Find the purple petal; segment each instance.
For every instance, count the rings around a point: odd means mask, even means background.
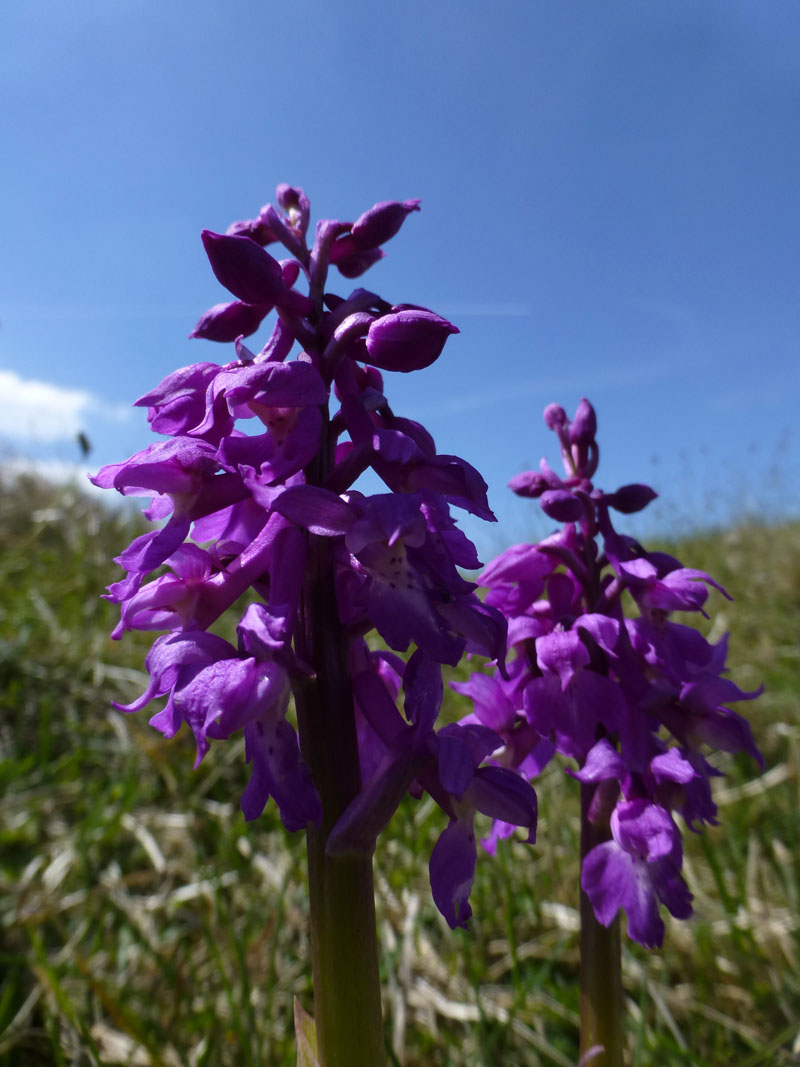
[[[179,436],[152,444],[120,464],[103,466],[96,476],[89,477],[93,484],[103,488],[113,487],[124,495],[146,495],[151,492],[160,494],[173,493],[183,496],[197,491],[205,479],[213,475],[219,469],[216,459],[216,447],[206,442],[187,436]]]
[[[504,840],[512,836],[517,828],[514,824],[495,819],[493,821],[491,830],[489,835],[481,840],[481,844],[485,851],[491,855],[495,855],[498,844],[500,840]]]
[[[264,406],[289,409],[326,404],[328,397],[327,389],[319,373],[312,364],[299,360],[287,363],[272,361],[263,361],[250,366],[233,369],[227,376],[224,392],[229,401],[236,405],[243,405],[255,400]]]
[[[572,678],[581,668],[589,664],[589,653],[578,632],[573,630],[566,632],[555,632],[536,639],[537,662],[542,670],[556,672],[564,690]]]
[[[362,790],[346,809],[334,826],[328,839],[326,850],[330,855],[339,855],[347,853],[372,854],[378,837],[393,816],[413,780],[419,772],[424,757],[413,753],[404,753],[398,757],[392,756],[379,766],[366,788]]]
[[[274,616],[265,604],[255,603],[247,607],[237,627],[237,633],[241,649],[249,655],[259,660],[266,660],[278,650],[284,648],[291,637],[289,624],[286,616]]]
[[[494,608],[483,603],[472,594],[438,605],[438,612],[448,623],[452,629],[466,639],[466,652],[485,656],[488,660],[503,662],[506,649],[507,625],[504,616]]]
[[[153,697],[165,695],[175,684],[182,669],[187,668],[196,672],[217,659],[222,659],[235,655],[235,649],[225,640],[215,635],[202,632],[187,632],[165,635],[156,639],[145,659],[145,665],[149,675],[148,685],[141,697],[126,706],[115,704],[121,711],[140,711]]]
[[[146,573],[151,571],[162,564],[179,548],[190,531],[191,523],[189,519],[179,519],[173,518],[161,529],[150,534],[143,535],[136,539],[116,560],[125,570]]]
[[[260,217],[254,219],[238,220],[230,224],[226,231],[226,235],[243,236],[249,237],[262,246],[275,242],[277,238]]]
[[[519,544],[513,546],[491,561],[478,576],[479,585],[493,587],[499,584],[523,582],[535,588],[534,598],[540,595],[547,577],[557,567],[557,562],[532,544]]]
[[[673,747],[668,752],[660,754],[651,760],[649,766],[655,780],[660,784],[666,781],[671,781],[685,784],[698,775],[691,763],[683,756],[678,748]]]
[[[194,733],[197,744],[196,767],[209,747],[207,739],[212,725],[219,724],[216,736],[225,737],[242,728],[259,713],[262,698],[266,698],[273,679],[263,677],[255,671],[255,660],[234,658],[215,661],[196,673],[190,681],[176,689],[174,696],[175,704]],[[269,694],[269,704],[275,700],[274,694]]]
[[[575,629],[587,631],[604,651],[613,653],[618,643],[620,631],[620,625],[617,620],[598,613],[590,613],[579,617],[573,625]]]
[[[497,732],[502,733],[512,728],[516,719],[516,712],[512,703],[505,694],[497,676],[487,676],[476,672],[472,674],[466,683],[451,682],[451,688],[473,700],[476,715],[484,725]]]
[[[594,783],[602,780],[611,779],[622,780],[626,772],[626,766],[621,756],[606,738],[602,738],[590,750],[580,771],[566,770],[571,776],[584,783]]]
[[[264,222],[277,238],[293,256],[304,257],[306,251],[304,242],[297,234],[291,225],[287,225],[285,218],[279,213],[273,205],[269,204],[262,208],[261,217]]]
[[[288,525],[276,535],[270,554],[270,584],[269,597],[270,605],[275,609],[280,608],[283,613],[292,617],[296,614],[305,573],[306,553],[307,540],[299,529]]]
[[[650,862],[672,853],[679,844],[680,834],[669,813],[661,806],[642,799],[636,799],[631,801],[618,803],[611,816],[611,828],[614,839],[626,851]]]
[[[283,823],[290,832],[303,829],[312,824],[318,824],[322,815],[321,804],[309,771],[301,761],[295,733],[285,720],[280,720],[272,731],[260,722],[253,723],[245,729],[246,759],[253,764],[251,776],[242,796],[241,806],[246,820],[251,821],[261,814],[270,795],[276,799]]]
[[[597,846],[588,853],[582,864],[581,886],[589,898],[598,921],[607,928],[621,908],[625,910],[628,920],[628,934],[644,947],[657,948],[663,943],[665,928],[658,911],[658,904],[647,864],[636,860],[612,841]]]
[[[321,420],[320,410],[308,406],[290,414],[284,419],[278,417],[269,420],[269,429],[267,433],[250,437],[239,435],[224,438],[218,452],[218,458],[221,464],[246,481],[247,486],[255,495],[252,483],[253,475],[262,486],[286,481],[292,475],[302,470],[318,451]],[[270,409],[273,414],[277,409]]]
[[[334,494],[322,488],[307,485],[290,487],[282,492],[273,505],[273,509],[297,525],[321,536],[337,536],[347,532],[355,520],[355,515],[350,505]]]
[[[419,648],[410,658],[404,672],[403,685],[405,696],[404,707],[408,720],[416,725],[422,737],[430,732],[440,711],[443,697],[443,684],[440,664],[426,656]]]
[[[358,673],[353,680],[353,691],[360,710],[374,732],[388,748],[397,745],[407,732],[408,728],[397,708],[384,682],[378,674],[370,669]]]
[[[470,746],[464,743],[464,739],[455,733],[442,731],[436,739],[436,754],[439,780],[443,788],[454,797],[461,799],[475,772],[475,765]]]
[[[435,903],[451,928],[465,927],[472,913],[469,903],[469,895],[474,879],[477,854],[474,831],[471,823],[459,821],[452,821],[440,836],[434,848],[430,859],[429,870],[432,892]]]
[[[393,587],[391,580],[375,576],[369,585],[368,598],[369,615],[381,636],[391,648],[397,651],[405,651],[413,640],[431,658],[441,663],[455,666],[461,658],[465,647],[464,639],[448,631],[443,620],[435,611],[425,590],[413,575],[409,575],[410,585],[402,587]]]
[[[198,425],[206,416],[206,391],[222,369],[218,364],[201,362],[172,372],[154,388],[134,402],[134,406],[144,406],[148,408],[148,421],[155,432],[173,436],[186,433]]]
[[[528,782],[515,772],[505,768],[490,765],[478,768],[464,796],[464,800],[483,814],[530,830],[529,842],[535,840],[535,831],[537,819],[537,800],[535,792]]]
[[[379,249],[373,249],[365,250],[360,248],[351,235],[345,235],[334,241],[331,247],[330,258],[330,263],[336,266],[344,278],[353,279],[361,276],[365,271],[384,257],[384,253]]]

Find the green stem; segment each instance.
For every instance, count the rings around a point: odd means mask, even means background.
[[[297,642],[299,655],[313,667],[314,675],[295,691],[301,749],[321,798],[323,813],[321,826],[308,828],[307,844],[315,1015],[319,1059],[322,1067],[381,1067],[385,1060],[371,855],[328,856],[325,849],[331,829],[361,788],[360,770],[346,642],[338,614],[329,541],[310,534],[301,626]],[[323,431],[322,463],[327,452]]]
[[[621,952],[619,916],[606,928],[597,921],[589,897],[581,889],[580,898],[580,1012],[581,1021],[580,1050],[582,1056],[594,1046],[602,1046],[604,1051],[592,1058],[586,1067],[623,1067],[623,996],[621,976]],[[589,810],[595,789],[594,785],[581,785],[581,863],[590,850],[610,837],[608,830],[589,821]]]

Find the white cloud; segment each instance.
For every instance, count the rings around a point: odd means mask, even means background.
[[[74,439],[80,430],[85,430],[89,421],[87,415],[90,411],[94,419],[105,416],[113,421],[121,421],[129,417],[128,409],[105,405],[98,397],[86,390],[63,387],[55,384],[21,377],[13,371],[0,370],[0,435],[15,442],[30,441],[45,443]]]
[[[43,442],[50,442],[74,438],[84,425],[83,413],[93,404],[93,396],[85,390],[64,388],[50,383],[29,379],[24,379],[12,371],[0,370],[0,431],[5,437]]]

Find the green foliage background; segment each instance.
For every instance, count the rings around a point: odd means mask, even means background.
[[[311,1009],[303,841],[286,835],[271,807],[256,824],[245,824],[237,805],[246,777],[242,743],[217,744],[197,772],[189,736],[167,743],[147,725],[148,712],[126,717],[110,708],[111,699],[128,701],[142,690],[148,634],[108,639],[117,612],[97,595],[117,574],[110,562],[135,533],[135,520],[101,509],[80,494],[23,479],[0,490],[0,1067],[112,1065],[293,1065],[292,1000],[297,995]],[[686,537],[676,550],[687,565],[708,569],[736,598],[733,605],[714,595],[708,627],[716,636],[730,628],[733,678],[746,689],[766,684],[764,697],[746,708],[768,765],[763,777],[747,759],[717,758],[727,776],[716,791],[723,825],[701,837],[687,834],[686,874],[695,895],[696,915],[690,923],[669,923],[665,951],[653,954],[627,945],[624,960],[630,1065],[751,1067],[799,1063],[800,997],[800,785],[800,523],[770,527],[754,525]],[[541,811],[539,845],[508,844],[495,858],[480,856],[471,931],[449,932],[430,900],[426,859],[443,823],[432,802],[405,803],[377,852],[376,868],[387,1042],[395,1065],[574,1065],[577,1059],[577,791],[562,769],[552,765],[537,786]],[[465,709],[451,691],[445,711],[456,719]]]

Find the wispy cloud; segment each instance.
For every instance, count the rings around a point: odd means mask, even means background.
[[[711,406],[717,410],[727,412],[746,412],[750,413],[754,410],[762,410],[779,406],[786,396],[786,387],[781,381],[763,381],[758,384],[750,383],[746,386],[721,391],[711,399]]]
[[[416,409],[417,417],[424,418],[436,415],[459,415],[472,411],[495,408],[524,399],[538,398],[548,400],[552,394],[576,389],[585,392],[597,392],[609,388],[641,387],[662,380],[675,371],[676,363],[666,364],[662,362],[631,367],[625,366],[612,369],[600,368],[594,373],[571,374],[518,381],[492,389],[484,388],[477,391],[437,399],[436,403],[428,407],[421,405]]]
[[[87,390],[64,387],[53,383],[23,378],[11,370],[0,370],[0,435],[15,442],[33,442],[45,444],[74,439],[79,432],[86,429],[89,418],[117,422],[125,421],[131,416],[128,408],[104,403],[100,398]]]

